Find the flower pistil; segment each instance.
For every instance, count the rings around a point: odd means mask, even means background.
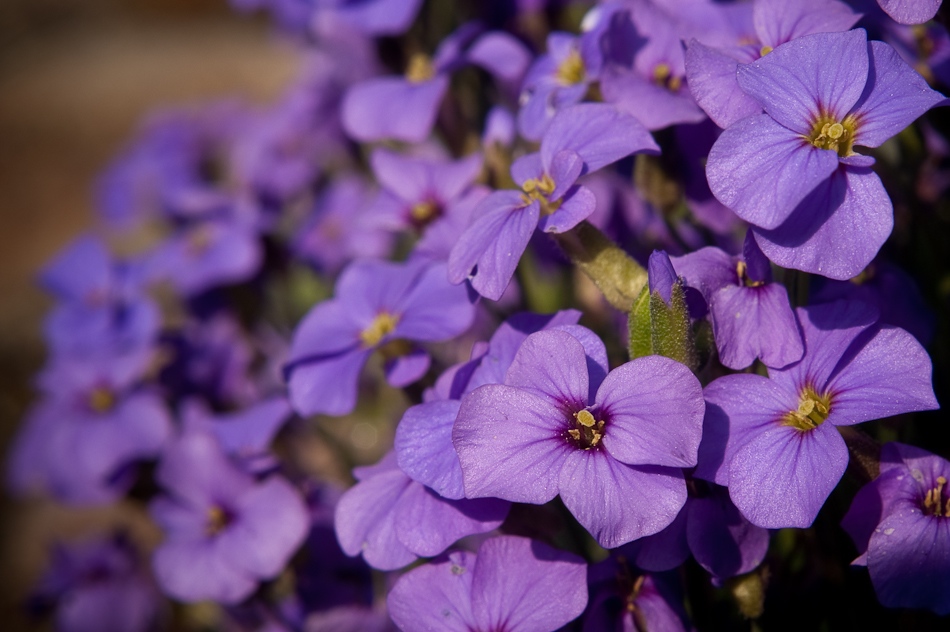
[[[598,446],[603,436],[603,431],[605,424],[604,420],[597,420],[593,414],[587,409],[582,409],[574,414],[574,427],[567,430],[567,434],[572,443],[582,450],[589,450]]]
[[[785,414],[782,420],[783,425],[790,426],[802,431],[813,430],[822,424],[827,418],[830,413],[831,405],[830,394],[818,395],[812,387],[805,387],[801,394],[798,409]]]
[[[855,116],[849,115],[839,122],[832,115],[822,114],[813,122],[812,131],[804,138],[810,143],[817,148],[836,151],[840,157],[847,157],[855,154],[852,149],[857,123]]]
[[[936,480],[937,485],[932,489],[928,491],[924,499],[923,508],[925,514],[937,517],[950,517],[950,498],[944,499],[943,494],[943,490],[947,483],[947,479],[942,476],[938,476]]]

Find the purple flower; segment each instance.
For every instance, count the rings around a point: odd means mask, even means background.
[[[699,383],[686,367],[668,358],[653,356],[638,358],[606,374],[606,367],[588,355],[580,341],[565,331],[545,331],[530,335],[517,352],[503,385],[484,385],[464,397],[452,435],[463,472],[467,498],[492,496],[516,502],[543,504],[559,494],[568,509],[602,546],[613,547],[662,530],[675,518],[686,499],[686,488],[680,468],[694,465],[701,432],[702,401]]]
[[[30,605],[37,610],[55,609],[55,628],[61,632],[82,632],[93,630],[104,632],[144,632],[154,629],[161,607],[161,597],[128,538],[120,534],[67,545],[55,545],[51,565],[30,597]]]
[[[322,414],[341,415],[349,413],[355,407],[359,375],[363,366],[374,350],[380,349],[389,354],[386,370],[390,383],[401,387],[416,380],[428,370],[429,356],[404,341],[427,342],[451,339],[468,329],[474,317],[474,310],[464,286],[452,286],[446,279],[445,266],[418,261],[401,264],[363,259],[350,265],[339,277],[335,298],[319,304],[308,313],[297,327],[285,371],[292,405],[302,415]]]
[[[212,600],[227,604],[237,603],[251,594],[260,581],[276,577],[305,538],[309,525],[307,510],[297,490],[281,476],[273,475],[259,482],[230,462],[210,434],[194,431],[185,434],[166,449],[155,476],[168,495],[157,498],[149,505],[152,516],[165,532],[165,540],[155,551],[153,561],[155,576],[165,592],[176,599],[188,602]]]
[[[453,249],[449,259],[450,281],[460,283],[469,277],[476,291],[488,298],[498,301],[511,279],[519,260],[536,228],[546,232],[562,233],[572,228],[591,214],[596,204],[593,193],[582,185],[575,184],[580,176],[594,172],[628,155],[638,152],[657,152],[658,148],[649,133],[636,119],[604,104],[578,104],[562,110],[554,117],[541,142],[540,152],[522,157],[512,165],[511,174],[523,191],[497,191],[481,201],[473,212],[475,218]]]
[[[411,632],[431,630],[497,632],[554,632],[580,615],[587,604],[586,565],[579,557],[526,538],[511,536],[500,536],[483,542],[477,554],[459,551],[403,575],[390,592],[387,602],[391,616],[400,630]]]
[[[752,225],[756,240],[768,258],[780,265],[843,280],[855,275],[869,263],[892,230],[892,206],[879,178],[869,169],[874,159],[855,153],[854,146],[877,147],[943,99],[884,42],[868,42],[863,29],[846,32],[806,35],[779,47],[756,62],[738,67],[738,82],[743,91],[758,102],[766,112],[745,117],[725,130],[711,149],[706,170],[710,186],[717,198]],[[846,59],[848,63],[828,63]]]
[[[617,631],[630,632],[646,632],[656,630],[664,632],[685,632],[692,629],[682,605],[681,591],[671,577],[660,574],[643,574],[633,568],[623,556],[613,555],[604,561],[589,568],[588,579],[592,594],[589,606],[583,618],[583,632]]]
[[[916,447],[890,442],[882,450],[879,476],[859,491],[842,522],[842,527],[850,534],[861,554],[853,563],[857,565],[866,565],[879,600],[887,607],[927,608],[941,615],[950,614],[950,481],[950,462]]]
[[[711,322],[721,362],[727,367],[738,370],[750,366],[757,357],[767,366],[781,368],[801,359],[804,352],[801,336],[784,285],[772,282],[770,266],[749,232],[746,238],[743,257],[732,257],[717,248],[708,247],[675,259],[674,266],[690,285],[699,289],[709,305]]]
[[[510,507],[509,503],[493,498],[467,499],[446,499],[424,485],[411,479],[398,467],[394,453],[389,452],[376,465],[357,469],[355,473],[359,482],[345,493],[339,501],[335,515],[335,530],[342,549],[350,556],[362,555],[369,565],[382,570],[394,570],[413,562],[418,557],[431,557],[439,554],[464,536],[492,531],[501,525]]]
[[[864,303],[840,301],[796,311],[806,340],[803,360],[783,370],[770,369],[768,378],[751,374],[733,374],[718,379],[705,388],[706,417],[696,476],[728,486],[733,502],[752,523],[767,528],[808,527],[844,472],[848,462],[848,450],[837,428],[906,412],[938,408],[931,384],[931,364],[926,352],[911,335],[900,329],[876,325],[877,311]]]

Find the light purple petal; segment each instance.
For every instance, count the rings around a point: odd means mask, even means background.
[[[893,19],[900,24],[913,25],[925,23],[934,17],[941,4],[942,0],[877,0],[880,7]]]
[[[580,342],[584,349],[585,357],[589,379],[588,396],[587,401],[593,401],[600,386],[609,371],[609,364],[605,345],[600,336],[583,326],[572,324],[555,325],[553,320],[545,328],[566,332]]]
[[[411,204],[424,199],[431,187],[431,169],[424,161],[401,155],[383,148],[377,148],[370,157],[370,164],[377,181],[382,188],[396,195],[403,204]]]
[[[254,483],[251,477],[233,465],[225,456],[213,436],[205,433],[189,432],[167,447],[163,454],[156,473],[156,481],[175,497],[188,503],[199,510],[204,510],[215,504],[231,502],[251,489]]]
[[[211,423],[211,428],[223,449],[229,454],[250,456],[265,451],[278,431],[292,414],[288,401],[282,397],[274,397],[260,402],[249,408],[234,414],[214,418]]]
[[[833,424],[823,424],[812,430],[802,431],[776,422],[757,431],[732,457],[728,485],[733,502],[750,522],[763,528],[809,527],[848,466],[848,451],[844,441]]]
[[[541,157],[539,152],[534,152],[520,157],[514,160],[510,170],[512,178],[519,186],[523,186],[527,180],[541,178],[545,173],[545,168],[541,161]]]
[[[763,228],[775,228],[787,219],[802,200],[838,168],[838,156],[834,151],[818,149],[808,143],[798,134],[778,124],[768,114],[758,114],[746,118],[732,125],[721,134],[710,151],[707,164],[707,176],[712,194],[746,221]]]
[[[360,32],[371,36],[388,35],[398,35],[403,33],[409,28],[418,12],[423,0],[376,0],[372,2],[352,2],[338,3],[333,9],[340,19]]]
[[[804,35],[819,33],[847,31],[861,18],[861,14],[856,13],[844,3],[836,0],[756,0],[752,6],[753,20],[756,32],[762,44],[773,48]]]
[[[557,330],[545,330],[530,335],[519,348],[506,375],[505,384],[527,391],[561,405],[568,404],[579,411],[588,404],[589,380],[584,348],[578,340],[565,331]]]
[[[451,554],[447,559],[418,567],[401,576],[390,591],[387,600],[387,608],[393,620],[400,629],[406,632],[423,632],[431,630],[444,630],[448,632],[469,632],[476,621],[471,608],[471,594],[474,568],[476,560],[475,555],[464,551],[460,551]]]
[[[587,605],[587,566],[580,557],[567,552],[554,549],[540,542],[513,536],[500,536],[483,542],[478,552],[472,586],[472,604],[475,621],[474,630],[505,630],[509,632],[539,632],[543,630],[556,630],[579,616]]]
[[[690,123],[697,123],[705,119],[705,114],[695,101],[687,88],[673,92],[646,79],[631,71],[608,65],[601,78],[601,88],[605,101],[614,105],[621,111],[632,115],[649,130],[657,130],[677,124]]]
[[[718,248],[712,247],[705,247],[682,256],[670,258],[676,274],[685,278],[688,285],[701,291],[708,302],[716,291],[724,286],[738,283],[737,264],[736,259]]]
[[[466,331],[474,320],[475,310],[470,301],[465,287],[451,284],[447,279],[448,275],[445,263],[437,263],[424,266],[411,291],[401,298],[395,310],[401,315],[392,335],[419,341],[439,341],[452,338]]]
[[[739,87],[736,76],[738,63],[734,58],[724,53],[693,40],[689,44],[685,54],[687,79],[690,91],[697,103],[710,118],[721,128],[726,128],[745,117],[762,112],[762,108],[757,101],[743,92]]]
[[[507,502],[493,498],[446,500],[421,484],[413,481],[405,491],[395,509],[395,522],[398,538],[409,550],[421,557],[430,557],[440,554],[457,541],[469,535],[486,533],[500,527],[511,505]]]
[[[580,155],[571,149],[563,149],[557,152],[546,167],[547,172],[555,183],[555,188],[547,198],[552,201],[558,200],[567,193],[584,169],[584,162]]]
[[[333,299],[320,303],[310,310],[294,331],[294,335],[289,354],[289,361],[292,362],[312,357],[336,354],[357,346],[360,339],[360,330],[370,323],[361,323],[363,314],[355,314],[353,307],[338,299]],[[370,319],[373,314],[368,314]]]
[[[867,84],[861,98],[852,112],[858,119],[854,143],[862,146],[876,147],[908,126],[926,111],[945,100],[943,95],[929,88],[926,80],[903,60],[894,48],[884,42],[872,41],[868,43],[871,64]]]
[[[339,415],[349,414],[355,408],[359,383],[359,377],[363,367],[371,354],[371,350],[359,351],[357,350],[294,365],[289,373],[288,382],[289,397],[294,410],[303,417],[316,414]]]
[[[661,531],[673,521],[686,501],[686,485],[680,469],[648,466],[632,466],[621,463],[602,450],[574,450],[566,459],[560,473],[560,495],[565,505],[601,546],[612,548]]]
[[[471,498],[492,496],[515,502],[542,504],[554,498],[558,492],[558,474],[565,455],[574,449],[562,436],[568,425],[564,412],[556,403],[520,389],[502,385],[484,385],[464,397],[453,433],[453,442],[458,453],[464,477],[466,496]]]
[[[186,602],[215,601],[226,604],[234,604],[249,596],[257,586],[256,579],[232,564],[231,560],[217,551],[212,541],[198,540],[183,541],[167,541],[156,549],[152,561],[152,567],[156,578],[163,591],[175,599]]]
[[[481,295],[493,300],[498,300],[507,288],[519,261],[538,223],[540,215],[540,206],[537,200],[526,206],[519,193],[511,191],[500,191],[490,195],[481,202],[473,213],[476,219],[460,238],[450,254],[448,267],[450,282],[460,283],[470,276],[472,285]]]
[[[539,230],[550,233],[563,233],[571,229],[591,215],[596,207],[596,199],[592,191],[584,186],[577,186],[567,192],[566,196],[562,198],[559,207],[552,214],[541,217],[538,226]]]
[[[808,135],[819,115],[826,113],[840,122],[849,113],[861,95],[868,78],[868,60],[866,32],[860,28],[844,33],[823,33],[804,36],[783,45],[753,63],[739,66],[737,77],[741,89],[759,102],[768,114],[780,124],[800,135]],[[829,63],[829,60],[848,60],[847,63]]]
[[[544,135],[540,150],[542,163],[550,169],[556,154],[566,149],[576,152],[586,164],[585,173],[591,173],[624,157],[637,152],[658,152],[659,148],[648,131],[640,121],[608,104],[584,103],[565,108],[556,115]]]
[[[452,431],[460,406],[460,400],[446,400],[429,402],[410,407],[404,414],[395,432],[394,447],[400,468],[413,479],[431,488],[446,499],[465,498],[462,471],[452,440]]]
[[[652,572],[659,572],[671,570],[679,566],[688,560],[690,556],[690,551],[686,535],[688,508],[692,500],[688,498],[686,503],[672,523],[656,534],[644,537],[624,547],[624,555],[628,554],[636,566],[644,570]]]
[[[727,367],[738,370],[750,366],[757,357],[768,367],[784,367],[801,359],[804,353],[802,338],[784,286],[775,282],[756,287],[731,285],[722,288],[713,295],[710,305],[714,334],[721,361]]]
[[[386,360],[384,367],[387,383],[396,388],[401,388],[413,383],[422,378],[430,368],[431,358],[424,349],[416,348],[407,353]]]
[[[357,141],[366,142],[388,139],[402,140],[408,142],[421,142],[429,135],[435,122],[439,104],[448,86],[448,77],[439,75],[429,81],[412,83],[400,77],[386,77],[370,79],[351,87],[344,97],[341,107],[342,123],[347,133]]]
[[[935,409],[939,407],[933,391],[931,361],[926,351],[912,335],[900,328],[886,327],[876,333],[849,362],[826,386],[833,395],[831,410],[827,421],[839,425],[848,425],[908,412]]]
[[[648,356],[633,360],[611,371],[598,390],[595,405],[600,407],[607,420],[604,431],[603,446],[615,458],[625,463],[635,465],[660,465],[674,467],[690,467],[696,464],[697,452],[701,439],[705,404],[700,383],[685,365],[661,356]]]
[[[515,86],[520,82],[532,60],[531,54],[522,43],[510,34],[498,31],[493,31],[483,35],[473,43],[466,53],[466,58],[472,63],[484,69],[509,86]]]
[[[769,543],[769,532],[748,522],[733,505],[725,489],[717,488],[710,496],[693,499],[689,504],[689,516],[687,530],[687,539],[694,556],[699,564],[717,578],[728,578],[751,571],[764,559]]]

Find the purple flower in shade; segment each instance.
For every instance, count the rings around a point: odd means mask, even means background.
[[[405,32],[413,22],[422,4],[422,0],[309,0],[313,13],[310,19],[319,34],[337,28],[342,24],[367,36],[399,35]],[[290,0],[269,0],[273,2],[287,2]]]
[[[606,104],[578,104],[562,110],[554,117],[541,142],[540,152],[519,158],[512,166],[510,174],[523,191],[498,191],[485,198],[474,210],[474,220],[453,249],[449,259],[450,281],[460,283],[468,277],[478,293],[493,300],[500,298],[513,275],[519,260],[536,228],[546,232],[560,233],[571,229],[593,212],[596,202],[591,190],[575,183],[580,176],[594,172],[632,153],[658,151],[658,147],[646,129],[635,119]]]
[[[757,357],[767,366],[781,368],[801,359],[804,352],[801,335],[784,286],[773,282],[769,263],[748,232],[745,242],[742,256],[733,257],[714,247],[707,247],[675,259],[673,263],[677,273],[683,276],[690,285],[700,290],[709,306],[711,322],[721,362],[727,367],[738,370],[750,366]]]
[[[381,225],[393,231],[401,231],[413,226],[421,233],[431,225],[451,213],[453,205],[460,201],[469,190],[482,169],[482,156],[478,152],[458,161],[443,160],[402,156],[384,149],[378,149],[372,154],[371,163],[376,180],[382,188],[370,211]]]
[[[694,39],[689,42],[685,59],[686,75],[691,92],[697,103],[719,127],[725,128],[747,116],[762,113],[762,106],[757,100],[743,92],[737,81],[737,70],[739,66],[756,60],[783,44],[801,36],[816,33],[847,31],[862,17],[845,4],[836,0],[755,0],[751,3],[744,5],[751,14],[751,31],[738,33],[734,44],[724,47],[710,47]]]
[[[40,612],[54,610],[55,629],[61,632],[143,632],[154,630],[162,605],[161,596],[128,538],[123,533],[65,545],[57,544],[53,550],[50,566],[31,595],[29,602],[31,608]]]
[[[354,473],[358,480],[356,485],[342,495],[335,514],[335,531],[343,551],[352,556],[361,555],[368,564],[380,570],[394,570],[413,562],[419,557],[431,557],[439,554],[464,536],[492,531],[500,526],[508,512],[510,503],[492,498],[468,499],[448,499],[410,478],[398,467],[394,453],[390,452],[376,465],[357,469]]]
[[[538,57],[527,72],[522,88],[521,105],[518,114],[518,129],[522,137],[539,142],[556,112],[568,106],[581,102],[587,93],[590,85],[598,79],[603,57],[600,47],[603,28],[576,36],[561,32],[551,32],[547,38],[547,54]]]
[[[877,0],[880,7],[893,19],[900,24],[911,25],[922,24],[934,18],[943,0]]]
[[[465,287],[451,285],[446,279],[445,265],[414,261],[401,264],[371,260],[360,260],[345,269],[338,280],[335,297],[316,306],[306,315],[296,329],[285,371],[292,405],[300,415],[324,414],[341,415],[351,412],[356,405],[358,378],[363,366],[374,350],[381,349],[388,355],[386,370],[388,381],[395,386],[404,386],[420,378],[429,367],[429,355],[405,342],[430,342],[451,339],[468,329],[475,315]]]
[[[692,629],[682,605],[682,597],[674,579],[662,574],[648,574],[637,572],[623,555],[614,555],[588,569],[588,580],[591,591],[591,600],[583,619],[583,632],[621,631],[626,632],[646,632],[656,630],[664,632],[685,632]]]
[[[756,240],[768,258],[777,264],[842,280],[852,277],[868,264],[890,233],[893,223],[891,202],[878,177],[869,168],[874,159],[854,152],[854,145],[877,147],[944,99],[883,42],[867,42],[865,32],[859,29],[843,33],[823,33],[803,36],[738,69],[738,83],[745,93],[758,101],[766,112],[745,117],[725,130],[711,149],[707,165],[707,176],[714,195],[752,225]],[[846,59],[848,63],[828,63]]]
[[[581,615],[587,603],[586,564],[577,556],[522,537],[500,536],[484,541],[476,554],[460,550],[409,572],[400,578],[390,592],[387,601],[391,617],[399,629],[408,632],[433,630],[495,632],[552,632]]]
[[[172,426],[170,416],[162,399],[156,394],[140,388],[138,382],[145,369],[139,358],[123,356],[90,360],[65,358],[56,361],[41,374],[38,383],[46,398],[32,410],[15,443],[10,457],[8,474],[11,486],[18,492],[48,491],[61,501],[78,504],[97,504],[115,501],[134,481],[130,468],[134,463],[156,457],[170,437]]]
[[[441,42],[433,58],[418,52],[409,59],[404,76],[376,77],[356,84],[349,89],[341,104],[342,124],[347,133],[357,141],[368,142],[386,139],[400,140],[413,143],[423,141],[430,133],[435,123],[438,108],[449,85],[451,73],[469,64],[480,65],[504,83],[519,81],[530,60],[530,56],[522,44],[506,33],[490,32],[478,37],[480,27],[469,22]]]
[[[865,303],[840,301],[796,310],[806,340],[803,360],[783,370],[770,369],[768,378],[752,374],[733,374],[718,379],[705,388],[706,417],[696,476],[728,487],[733,502],[752,523],[767,528],[808,527],[848,466],[848,451],[836,426],[846,426],[907,412],[938,408],[931,384],[931,364],[926,352],[911,335],[900,329],[877,325],[877,310]]]
[[[632,560],[640,568],[653,572],[672,570],[686,561],[691,553],[701,566],[717,579],[725,579],[749,572],[758,566],[765,557],[769,543],[769,531],[754,525],[744,517],[730,500],[728,490],[720,486],[693,479],[689,484],[690,495],[678,517],[663,531],[621,547],[618,552]]]
[[[347,175],[331,181],[316,201],[313,210],[301,228],[296,231],[293,243],[293,249],[297,256],[322,271],[334,274],[353,259],[386,257],[392,247],[392,236],[378,225],[369,213],[371,200],[368,194],[369,184],[357,175]]]
[[[850,534],[861,554],[853,563],[866,566],[880,602],[887,607],[927,608],[941,615],[950,614],[950,483],[950,462],[916,447],[890,442],[882,450],[879,476],[859,491],[842,522],[843,528]]]
[[[151,515],[165,532],[165,539],[152,556],[154,573],[162,589],[173,598],[188,602],[211,600],[226,604],[237,603],[251,594],[260,581],[276,577],[305,538],[309,525],[307,510],[297,490],[281,476],[273,475],[259,482],[227,460],[216,441],[210,434],[194,431],[184,434],[168,447],[163,455],[156,474],[157,481],[168,494],[153,501],[150,506]]]
[[[543,504],[559,494],[565,505],[601,545],[610,548],[662,530],[674,519],[686,500],[686,486],[680,468],[694,466],[701,433],[703,406],[699,383],[684,365],[660,356],[641,357],[609,372],[586,353],[581,341],[564,331],[543,331],[529,336],[516,353],[503,385],[485,385],[464,396],[452,437],[461,463],[467,498],[492,496],[516,502]]]

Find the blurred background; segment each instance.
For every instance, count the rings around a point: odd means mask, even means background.
[[[295,75],[297,58],[291,46],[275,37],[266,20],[238,15],[222,0],[3,0],[0,4],[0,453],[5,458],[11,438],[32,398],[31,379],[43,363],[42,319],[51,304],[33,282],[37,271],[54,253],[94,222],[92,187],[98,173],[134,134],[142,117],[159,106],[199,103],[232,95],[254,102],[270,102]],[[140,538],[149,538],[147,527],[135,512],[123,507],[94,510],[67,509],[42,501],[14,501],[4,495],[0,501],[0,624],[4,631],[34,629],[21,612],[22,601],[41,571],[52,541],[93,532],[107,524],[125,524]]]

